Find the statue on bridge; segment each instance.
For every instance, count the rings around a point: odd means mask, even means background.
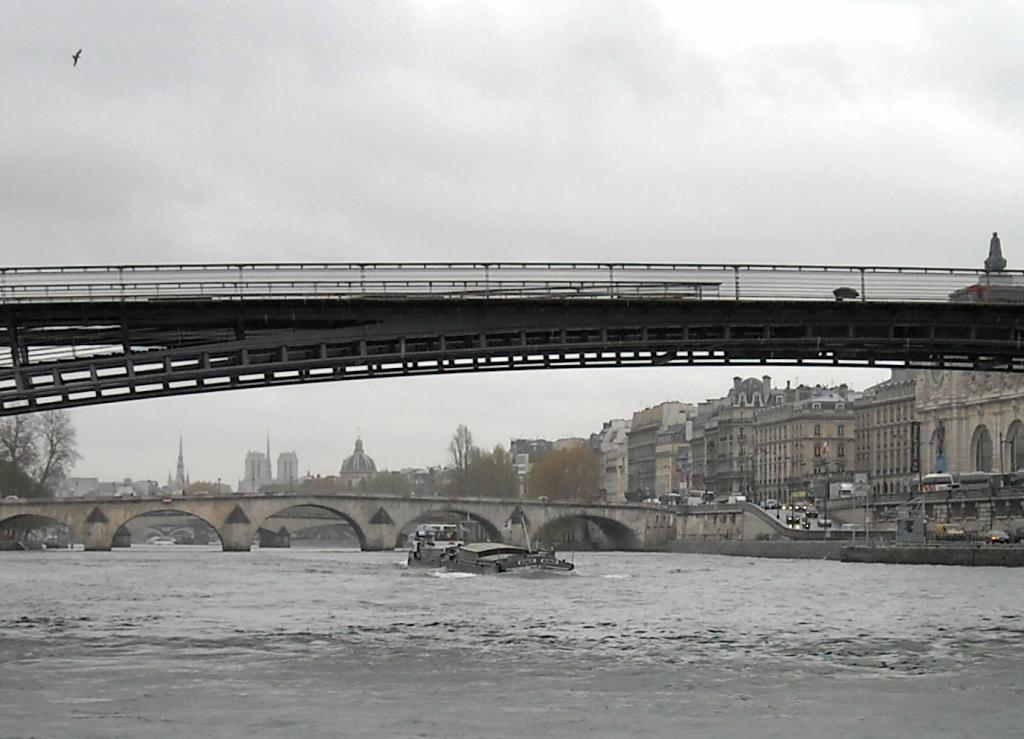
[[[1007,262],[1001,252],[1001,243],[999,238],[997,232],[993,232],[990,244],[990,249],[989,254],[985,261],[984,266],[985,270],[991,272],[1000,272],[1005,269]]]

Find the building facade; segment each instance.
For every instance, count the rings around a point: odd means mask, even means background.
[[[685,422],[667,427],[659,431],[656,441],[655,456],[655,489],[661,493],[682,493],[689,489],[690,478],[688,472],[690,461],[693,422],[688,418]]]
[[[921,452],[923,472],[1013,472],[1024,468],[1024,377],[1014,374],[943,370],[921,370],[917,377],[916,417],[921,423]]]
[[[603,501],[620,503],[625,501],[628,482],[628,460],[627,439],[631,421],[624,419],[613,419],[604,423],[601,431],[591,437],[590,447],[599,458],[601,472],[600,497]]]
[[[295,486],[299,480],[299,464],[297,454],[293,451],[279,453],[277,464],[277,477],[276,481],[278,485]]]
[[[269,454],[257,451],[249,451],[245,458],[243,476],[238,483],[238,491],[245,493],[258,493],[263,486],[273,484],[273,478]]]
[[[726,396],[702,403],[698,411],[693,444],[693,487],[725,495],[732,494],[753,495],[755,484],[753,432],[756,412],[775,402],[781,402],[779,394],[773,391],[770,376],[759,378],[734,378],[732,387]]]
[[[856,437],[853,404],[859,395],[843,385],[836,388],[806,387],[788,388],[780,394],[781,402],[774,402],[756,413],[753,434],[754,476],[755,499],[761,501],[771,497],[787,504],[826,494],[828,481],[851,480],[856,458]]]
[[[869,488],[875,495],[905,493],[918,489],[920,473],[915,469],[914,460],[915,450],[912,445],[914,424],[916,420],[916,397],[919,371],[898,369],[893,371],[890,379],[866,389],[854,404],[856,443],[855,471],[866,475]]]
[[[674,491],[665,487],[670,478],[663,475],[659,483],[658,470],[658,437],[669,428],[685,425],[695,411],[694,407],[680,402],[670,401],[634,413],[627,436],[627,476],[628,482],[626,496],[628,500],[642,500]]]

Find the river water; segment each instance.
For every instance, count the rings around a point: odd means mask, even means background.
[[[404,554],[301,549],[225,554],[211,547],[140,547],[106,553],[62,552],[0,554],[0,737],[317,736],[388,737],[828,737],[1024,735],[1024,573],[1018,570],[866,565],[673,554],[576,553],[577,571],[568,575],[486,576],[443,574],[405,568]]]

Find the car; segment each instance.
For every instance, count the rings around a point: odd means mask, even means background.
[[[764,510],[777,510],[780,508],[779,501],[776,499],[766,499],[762,506]]]
[[[832,528],[832,522],[830,518],[818,517],[818,526],[821,528]]]
[[[802,528],[806,530],[812,529],[811,528],[811,522],[809,519],[805,518],[802,522]]]
[[[1024,541],[1024,527],[1017,527],[1014,531],[1010,533],[1011,543],[1019,543]]]
[[[1011,537],[1005,530],[999,529],[989,531],[988,538],[989,543],[994,544],[1009,544],[1011,541]]]
[[[967,537],[963,528],[957,525],[946,523],[936,523],[933,528],[935,539],[938,541],[966,541]]]
[[[15,495],[9,495],[5,497],[4,496],[3,501],[7,502],[11,502],[18,501],[19,497]]]
[[[167,504],[173,503],[173,499],[170,497],[165,497],[162,499],[162,503]]]
[[[785,518],[786,524],[792,526],[800,524],[800,516],[794,513],[788,513]]]
[[[808,510],[805,514],[807,518],[818,518],[819,514],[818,511],[814,510]]]
[[[798,512],[804,512],[808,509],[807,508],[806,504],[802,503],[798,503],[793,506],[794,510]]]

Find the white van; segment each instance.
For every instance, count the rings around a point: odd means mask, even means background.
[[[934,473],[923,476],[921,484],[922,493],[931,493],[952,491],[958,489],[959,485],[949,473]]]

